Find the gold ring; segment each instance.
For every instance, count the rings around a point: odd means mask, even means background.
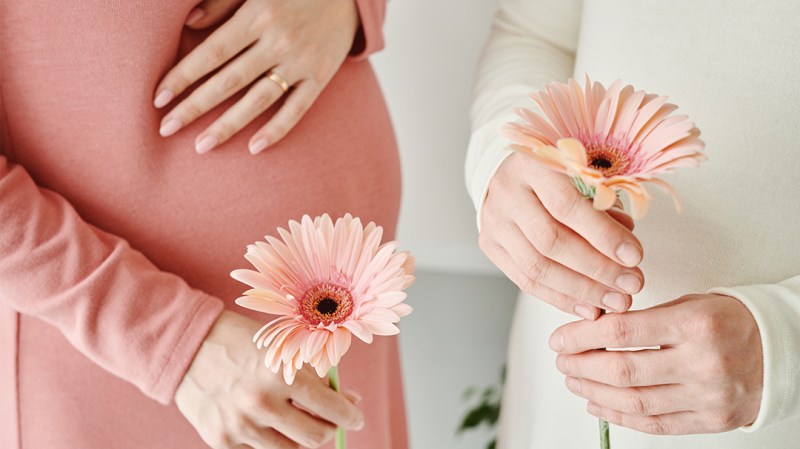
[[[284,92],[288,91],[289,87],[289,83],[283,78],[271,70],[269,70],[265,76],[269,79],[277,84]]]

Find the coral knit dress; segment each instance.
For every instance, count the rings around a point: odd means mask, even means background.
[[[264,322],[271,317],[241,309],[232,302],[248,287],[230,278],[231,270],[247,267],[246,246],[305,214],[340,216],[348,212],[384,227],[387,240],[394,235],[400,199],[399,159],[390,119],[367,55],[382,47],[381,28],[386,0],[357,0],[363,26],[350,57],[300,123],[282,141],[257,156],[249,155],[246,143],[274,108],[223,145],[203,156],[194,153],[194,137],[237,100],[238,95],[170,138],[159,137],[158,130],[164,111],[152,107],[155,86],[166,72],[210,33],[187,30],[182,24],[198,0],[57,1],[35,0],[0,0],[0,110],[2,114],[2,154],[0,158],[0,449],[105,448],[204,448],[204,443],[174,405],[172,397],[199,346],[224,307]],[[340,367],[343,386],[361,393],[366,428],[348,434],[349,448],[406,449],[407,442],[397,340],[386,336],[367,346],[356,339]]]

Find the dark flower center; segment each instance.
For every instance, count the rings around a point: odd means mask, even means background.
[[[612,167],[613,163],[609,160],[605,158],[601,157],[593,159],[590,163],[590,165],[598,169],[607,169]]]
[[[347,318],[351,315],[354,309],[354,302],[349,290],[336,284],[329,282],[322,282],[308,288],[301,299],[299,312],[304,318],[306,323],[312,326],[316,326],[320,325],[327,326],[334,324],[339,325],[345,322]]]
[[[316,306],[316,310],[323,315],[332,315],[337,311],[338,307],[338,303],[334,299],[330,298],[324,298],[318,302]]]
[[[594,144],[590,143],[586,147],[588,163],[589,167],[599,171],[606,177],[611,177],[617,175],[625,175],[630,164],[630,160],[627,153],[614,146],[603,144]]]

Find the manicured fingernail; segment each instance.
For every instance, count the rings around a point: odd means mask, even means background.
[[[623,295],[619,293],[615,292],[609,292],[603,296],[602,300],[602,304],[606,306],[607,308],[617,312],[622,312],[625,306],[625,299]]]
[[[640,279],[636,276],[632,274],[627,273],[621,275],[616,279],[615,283],[617,287],[630,294],[637,293],[641,288],[641,283]]]
[[[347,389],[343,391],[353,398],[354,402],[352,403],[356,404],[360,403],[363,399],[361,395],[360,395],[354,391]]]
[[[174,134],[183,127],[183,122],[177,118],[173,118],[165,124],[160,128],[159,132],[161,136],[166,137],[170,136]]]
[[[588,320],[594,321],[595,317],[594,312],[587,306],[579,304],[574,307],[574,313]]]
[[[208,135],[201,140],[196,146],[196,151],[198,154],[202,154],[206,153],[215,147],[219,143],[219,139],[213,135]]]
[[[599,405],[592,402],[587,403],[587,412],[599,418],[602,418],[602,409]]]
[[[567,377],[566,380],[566,384],[568,389],[579,396],[581,393],[580,382],[577,378],[571,377]]]
[[[202,9],[200,8],[196,8],[191,11],[186,20],[185,25],[189,25],[190,26],[196,22],[206,14],[206,12]]]
[[[640,250],[634,245],[629,243],[624,243],[619,246],[616,252],[617,257],[627,266],[636,266],[640,262],[642,258],[642,254]]]
[[[559,371],[563,374],[569,374],[569,365],[568,356],[563,355],[559,355],[556,360],[556,366]]]
[[[257,154],[265,149],[269,145],[269,141],[265,138],[262,138],[253,143],[249,148],[250,153],[254,155]]]
[[[154,101],[154,106],[157,108],[161,108],[169,103],[174,97],[174,92],[168,88],[161,91],[157,96]]]
[[[355,431],[359,431],[363,429],[365,425],[365,421],[362,419],[359,424],[358,424],[352,429]]]
[[[563,338],[560,332],[556,332],[556,333],[552,335],[549,341],[549,345],[552,350],[556,352],[561,352],[564,348],[564,343]]]

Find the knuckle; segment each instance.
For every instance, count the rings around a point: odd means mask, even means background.
[[[550,205],[549,210],[552,216],[563,223],[573,217],[583,200],[583,198],[575,194],[575,189],[570,187],[571,188],[562,187],[553,192],[553,199]]]
[[[273,42],[272,48],[273,52],[279,54],[283,54],[291,50],[300,39],[301,33],[299,30],[287,30],[279,37]]]
[[[540,281],[543,279],[547,278],[549,267],[549,263],[548,259],[538,254],[528,254],[521,262],[521,267],[525,274],[526,273],[529,278]]]
[[[728,431],[739,427],[737,421],[738,417],[735,413],[721,412],[710,418],[707,424],[708,426],[708,430],[712,433],[719,433]]]
[[[207,436],[204,438],[206,442],[210,446],[215,449],[230,449],[233,445],[233,440],[226,432],[220,431]]]
[[[240,74],[236,73],[231,73],[224,77],[221,81],[219,85],[219,89],[221,93],[226,94],[232,94],[240,90],[243,84],[244,80]]]
[[[635,384],[635,369],[629,358],[622,354],[610,358],[608,369],[609,378],[614,386],[621,387],[629,387]]]
[[[694,313],[692,320],[692,334],[698,338],[708,341],[715,341],[723,334],[724,318],[721,313],[706,309],[701,309]]]
[[[197,105],[193,103],[189,103],[181,107],[182,109],[180,113],[180,117],[184,118],[184,123],[194,120],[202,115],[203,115],[203,110]]]
[[[216,124],[215,127],[215,132],[219,137],[220,139],[224,140],[235,134],[238,130],[236,126],[231,123],[222,121]]]
[[[306,436],[306,440],[304,443],[304,445],[312,449],[320,447],[332,438],[334,430],[328,429],[326,426],[325,428],[315,429],[307,431]]]
[[[256,92],[251,101],[251,106],[253,110],[260,112],[267,110],[275,101],[275,95],[269,92]]]
[[[168,85],[173,87],[173,90],[177,93],[182,91],[191,84],[191,80],[184,74],[176,71],[170,76],[170,80],[168,81]]]
[[[613,314],[606,317],[601,323],[600,329],[603,340],[608,343],[613,347],[620,347],[625,345],[631,338],[634,332],[633,326],[620,314]]]
[[[658,435],[667,435],[672,433],[672,429],[664,420],[659,417],[649,417],[643,421],[642,426],[642,431],[649,434]]]
[[[552,257],[563,245],[565,237],[559,226],[558,226],[553,223],[548,223],[544,225],[535,227],[533,235],[534,239],[533,243],[537,250],[544,255]]]
[[[479,235],[478,240],[479,247],[487,256],[492,253],[495,247],[494,239],[491,237],[486,225],[489,224],[484,221],[484,226],[482,230]]]
[[[651,415],[651,406],[642,394],[638,392],[630,392],[625,395],[623,400],[625,405],[631,414],[638,416],[647,416]]]
[[[278,122],[279,123],[271,123],[270,128],[268,134],[270,133],[271,141],[276,141],[281,138],[285,136],[288,132],[289,128],[283,124]]]
[[[489,199],[491,194],[500,195],[498,196],[504,197],[509,194],[509,183],[505,176],[498,172],[489,180],[488,190],[487,197],[487,203]]]
[[[210,65],[215,67],[220,65],[227,60],[226,49],[224,45],[213,43],[208,43],[204,46],[203,53],[203,57],[206,63]]]
[[[305,114],[308,110],[311,104],[304,102],[299,102],[289,105],[284,105],[287,109],[287,113],[290,119],[295,122],[299,121]]]

